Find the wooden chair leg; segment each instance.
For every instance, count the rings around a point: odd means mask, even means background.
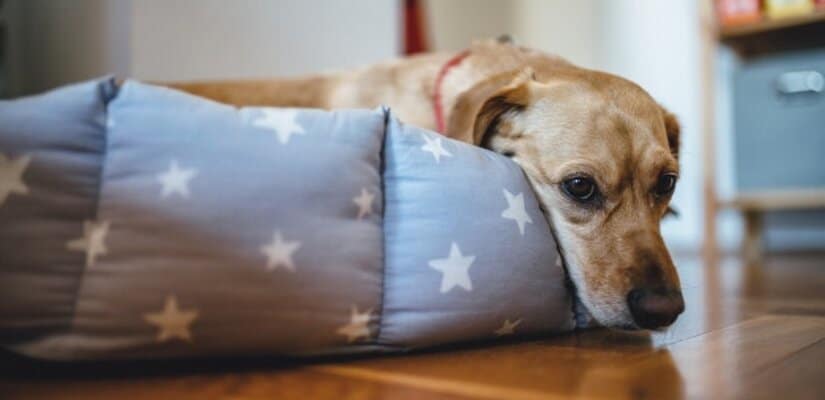
[[[744,257],[747,262],[752,263],[757,262],[761,259],[763,252],[762,243],[763,216],[762,212],[756,211],[747,211],[744,213],[745,229],[742,247]]]

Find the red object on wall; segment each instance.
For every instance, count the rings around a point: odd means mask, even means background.
[[[423,7],[420,0],[404,0],[403,14],[404,34],[404,54],[408,55],[427,51],[428,47],[426,35],[426,22]]]
[[[825,0],[816,0],[815,2],[815,6],[818,8],[825,8]]]
[[[727,26],[748,23],[757,22],[761,20],[762,16],[759,0],[716,0],[716,6],[718,18],[721,25]]]

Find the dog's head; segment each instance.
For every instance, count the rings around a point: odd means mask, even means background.
[[[475,143],[510,157],[524,169],[557,236],[568,271],[582,301],[596,320],[606,326],[633,329],[654,329],[670,325],[684,309],[678,275],[660,233],[660,220],[665,216],[678,176],[679,126],[675,118],[634,83],[612,75],[568,66],[546,75],[523,69],[494,76],[459,96],[452,110],[447,132],[451,136]]]

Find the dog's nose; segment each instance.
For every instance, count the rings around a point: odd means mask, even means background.
[[[645,288],[632,290],[628,295],[628,304],[635,323],[640,327],[646,329],[654,329],[667,326],[673,323],[676,319],[684,310],[684,301],[680,291],[657,288],[651,289]]]

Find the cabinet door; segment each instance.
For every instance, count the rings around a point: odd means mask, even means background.
[[[734,123],[736,175],[738,189],[743,190],[825,187],[825,48],[771,56],[747,62],[734,74]]]

